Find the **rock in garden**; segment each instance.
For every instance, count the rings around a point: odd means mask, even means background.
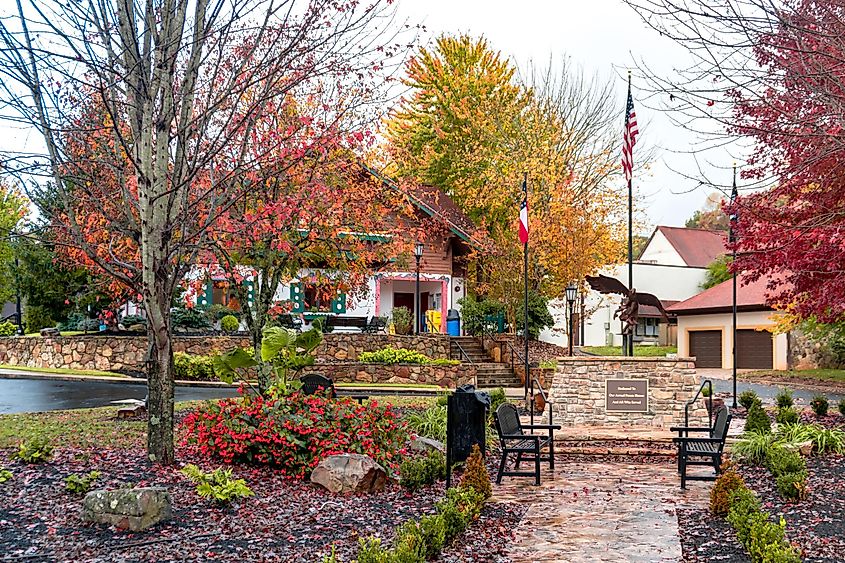
[[[148,487],[144,488],[109,490],[97,490],[89,492],[85,497],[83,502],[82,517],[83,521],[113,525],[119,528],[137,532],[148,528],[160,522],[170,519],[172,514],[170,494],[164,487]]]
[[[442,453],[445,453],[445,445],[441,442],[437,440],[420,436],[416,436],[410,440],[410,448],[415,451],[425,452],[431,450],[436,450]]]
[[[383,489],[387,480],[387,475],[385,470],[369,456],[360,454],[341,454],[330,456],[322,460],[312,472],[310,478],[311,482],[322,486],[333,493],[358,492],[374,492]]]
[[[40,335],[43,337],[55,337],[60,336],[60,332],[58,328],[52,327],[49,327],[40,329]]]
[[[812,454],[813,446],[813,441],[806,441],[797,444],[798,451],[802,456],[807,457]]]

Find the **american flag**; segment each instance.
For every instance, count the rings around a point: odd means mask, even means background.
[[[629,80],[626,112],[625,127],[623,135],[622,160],[622,166],[626,181],[630,181],[632,177],[633,161],[633,148],[636,142],[636,138],[639,133],[636,118],[630,84]]]

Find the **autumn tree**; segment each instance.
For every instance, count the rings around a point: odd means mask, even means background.
[[[714,230],[727,231],[729,227],[729,219],[723,208],[726,199],[719,193],[714,193],[708,196],[703,209],[697,210],[694,213],[685,223],[685,227],[709,230]]]
[[[522,302],[522,277],[513,273],[521,270],[522,249],[517,236],[517,219],[523,175],[527,171],[531,230],[530,286],[548,298],[562,297],[567,284],[621,257],[624,238],[621,221],[625,200],[611,182],[618,164],[618,112],[610,102],[612,89],[565,65],[562,70],[532,69],[521,78],[512,64],[482,39],[445,36],[438,39],[433,50],[423,49],[407,66],[409,93],[387,123],[388,150],[396,170],[446,190],[469,216],[485,228],[494,245],[474,260],[477,273],[476,291],[502,302],[513,327]]]
[[[27,201],[20,192],[9,186],[0,178],[0,304],[9,301],[15,295],[14,260],[12,235],[25,216],[28,208]]]
[[[799,319],[813,318],[824,323],[845,319],[845,271],[841,268],[845,255],[841,241],[845,231],[845,175],[841,164],[845,156],[845,143],[841,122],[845,76],[842,63],[845,58],[845,6],[842,1],[788,0],[774,2],[751,0],[690,1],[680,5],[671,0],[630,0],[645,21],[689,50],[696,63],[679,77],[670,78],[646,71],[653,90],[666,96],[680,121],[690,124],[703,116],[723,124],[718,141],[740,138],[753,142],[753,154],[742,169],[740,183],[765,189],[741,195],[732,211],[738,214],[735,270],[748,273],[743,279],[770,278],[770,305],[788,310]]]
[[[207,246],[209,230],[219,216],[257,186],[227,181],[226,174],[254,165],[290,140],[283,135],[257,154],[244,146],[259,119],[280,107],[286,93],[333,83],[336,76],[365,78],[380,70],[392,54],[391,36],[381,36],[391,21],[382,4],[361,5],[357,2],[261,0],[130,0],[114,3],[67,3],[56,0],[18,1],[16,11],[0,20],[0,71],[5,79],[2,100],[6,118],[30,124],[42,135],[46,154],[9,156],[23,173],[51,182],[58,202],[50,212],[65,239],[102,272],[139,296],[147,313],[150,351],[147,361],[149,396],[148,450],[151,461],[173,463],[173,371],[170,314],[171,297],[201,249]]]

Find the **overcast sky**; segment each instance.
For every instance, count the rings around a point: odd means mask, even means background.
[[[619,112],[620,145],[626,87],[626,73],[636,60],[641,60],[660,73],[671,76],[674,69],[689,66],[690,58],[683,49],[646,26],[635,13],[620,0],[523,0],[519,2],[496,0],[399,0],[399,13],[413,22],[425,23],[430,38],[444,32],[467,32],[475,36],[484,35],[494,48],[513,58],[518,65],[524,65],[532,59],[541,65],[566,57],[589,73],[616,80]],[[653,165],[648,170],[640,171],[634,180],[635,194],[645,212],[643,231],[648,232],[656,225],[682,226],[689,216],[704,205],[707,195],[717,188],[700,186],[682,175],[698,176],[700,165],[714,183],[728,184],[733,157],[725,151],[712,150],[695,158],[690,154],[701,140],[669,122],[668,117],[637,103],[637,86],[635,81],[634,95],[641,135],[638,142],[655,148]]]
[[[532,60],[541,65],[567,57],[586,72],[615,80],[619,116],[620,144],[624,107],[626,70],[638,59],[670,77],[674,69],[689,66],[689,58],[683,49],[646,27],[634,12],[619,0],[523,0],[519,2],[496,0],[397,0],[399,15],[413,23],[423,23],[428,30],[423,43],[444,32],[467,32],[475,36],[484,35],[494,47],[523,67]],[[639,148],[654,147],[654,161],[648,169],[637,171],[634,180],[635,192],[646,223],[640,230],[645,235],[656,225],[682,225],[695,210],[701,208],[714,188],[699,186],[674,170],[696,176],[700,164],[716,183],[728,184],[730,180],[729,168],[733,157],[721,151],[694,159],[689,153],[696,146],[696,138],[679,127],[672,125],[667,117],[637,102],[638,94],[635,81],[634,94],[640,128]],[[0,150],[29,147],[40,137],[32,132],[0,124]],[[14,8],[13,0],[0,0],[0,11],[5,12]]]

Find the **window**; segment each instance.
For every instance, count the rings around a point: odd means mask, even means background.
[[[640,318],[638,321],[635,334],[637,336],[658,338],[658,333],[659,319],[655,318]]]
[[[241,305],[234,290],[230,289],[228,282],[224,281],[214,281],[212,287],[212,299],[211,303],[218,304],[226,306],[235,311],[241,311]]]

